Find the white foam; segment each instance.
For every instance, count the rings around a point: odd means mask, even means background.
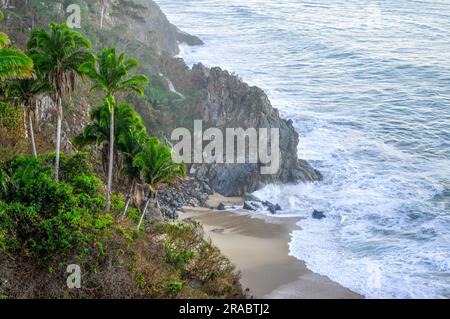
[[[171,20],[185,30],[201,37],[206,44],[200,47],[182,46],[181,55],[191,66],[198,61],[208,66],[218,65],[243,77],[246,82],[262,87],[283,116],[291,118],[300,136],[299,157],[309,161],[325,175],[322,183],[276,186],[270,185],[255,194],[261,198],[278,203],[284,208],[279,217],[301,216],[306,218],[299,223],[303,230],[293,232],[290,250],[292,255],[304,261],[310,269],[370,298],[391,297],[407,297],[435,298],[450,297],[450,202],[444,193],[449,186],[450,164],[447,148],[449,135],[432,129],[447,127],[449,118],[448,110],[450,73],[446,71],[450,59],[448,38],[438,36],[448,25],[448,4],[427,3],[420,14],[412,9],[407,16],[399,14],[407,1],[384,2],[375,10],[382,15],[384,28],[377,25],[367,30],[367,6],[358,1],[317,2],[313,4],[287,0],[275,2],[262,0],[245,2],[191,1],[182,6],[170,1],[161,0],[169,10]],[[323,210],[328,218],[319,221],[311,218],[312,210]],[[440,103],[441,107],[429,106],[431,102]],[[364,22],[355,24],[355,18]],[[408,145],[413,141],[419,145]]]
[[[435,208],[427,202],[443,190],[429,167],[425,170],[417,169],[429,165],[375,139],[344,131],[322,127],[312,131],[308,137],[303,139],[302,147],[315,146],[315,151],[308,154],[325,174],[324,183],[276,186],[271,185],[255,193],[258,197],[280,203],[289,215],[296,214],[306,218],[299,223],[302,229],[293,233],[290,248],[291,254],[297,258],[306,261],[308,268],[370,298],[392,297],[397,298],[428,298],[448,296],[450,279],[444,275],[450,271],[450,243],[447,229],[448,225],[430,217]],[[327,218],[320,221],[310,218],[314,209],[325,211]],[[415,220],[407,214],[415,210],[429,212],[430,216],[422,215]],[[368,149],[374,156],[356,160],[361,149]],[[424,240],[419,239],[423,232]],[[440,244],[436,245],[436,238]]]

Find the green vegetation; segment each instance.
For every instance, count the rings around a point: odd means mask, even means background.
[[[101,90],[107,95],[104,99],[110,114],[109,155],[108,177],[107,188],[107,210],[110,210],[111,204],[111,194],[113,173],[114,157],[114,117],[116,105],[116,98],[119,93],[133,91],[143,95],[144,91],[143,86],[149,83],[147,76],[141,75],[130,75],[130,71],[139,66],[138,60],[131,58],[126,58],[125,53],[117,57],[115,48],[107,48],[95,55],[95,61],[91,62],[86,62],[80,66],[79,70],[91,78],[95,83],[90,91]]]
[[[136,184],[140,177],[140,169],[133,164],[133,158],[140,153],[149,137],[142,122],[142,119],[130,104],[123,103],[115,105],[115,114],[116,118],[114,132],[115,136],[114,140],[115,144],[115,150],[120,152],[124,160],[122,171],[123,175],[127,176],[129,180],[130,190],[127,194],[126,204],[123,210],[123,218],[126,215]],[[92,123],[87,125],[82,134],[76,137],[75,144],[82,148],[88,145],[94,145],[97,147],[102,147],[102,159],[104,172],[106,172],[110,125],[109,107],[106,104],[95,109],[92,113],[91,117]],[[115,154],[115,159],[119,156]]]
[[[232,265],[210,242],[203,240],[203,231],[197,223],[173,223],[161,222],[142,225],[150,202],[154,201],[159,209],[158,191],[167,186],[175,186],[185,177],[186,167],[173,162],[170,148],[162,144],[158,138],[149,136],[142,119],[134,108],[150,108],[152,95],[161,110],[172,103],[180,107],[183,99],[179,94],[165,92],[161,81],[153,87],[145,76],[131,74],[140,67],[139,60],[116,53],[114,48],[100,49],[99,53],[93,53],[90,39],[65,25],[51,22],[48,30],[33,27],[27,40],[19,37],[27,28],[26,24],[17,26],[21,32],[17,38],[27,45],[27,53],[9,47],[11,42],[4,32],[0,35],[0,298],[245,298]],[[105,92],[105,97],[98,100],[91,116],[91,121],[73,141],[75,146],[90,149],[91,154],[73,151],[70,155],[61,151],[63,113],[73,110],[74,115],[78,111],[71,98],[87,96],[87,86]],[[38,157],[32,115],[36,102],[43,94],[56,104],[56,152],[50,154],[42,148]],[[66,287],[66,269],[69,264],[78,264],[83,271],[82,288],[74,291]],[[52,5],[36,0],[28,0],[25,5],[48,18],[58,21],[58,14]],[[138,20],[140,7],[130,0],[116,2],[112,12],[128,12],[131,18]],[[130,207],[137,183],[146,185],[147,190],[145,207],[140,213],[139,206]],[[128,180],[127,195],[112,192],[114,170]],[[114,30],[99,31],[88,27],[86,31],[98,42],[101,36],[105,43]],[[31,15],[27,9],[21,12],[7,11],[11,16],[20,19]],[[97,160],[98,154],[102,158],[103,172],[107,172],[105,189],[104,177],[99,172]],[[130,92],[136,92],[145,96],[144,100],[136,100]],[[91,3],[79,0],[84,10],[90,9]],[[147,64],[156,57],[148,53],[145,57]],[[136,52],[145,50],[134,42]],[[31,155],[27,147],[29,138],[32,144]],[[78,81],[82,77],[88,78],[89,82]],[[100,8],[105,8],[105,2],[100,0]],[[102,17],[99,29],[103,29]],[[159,131],[156,125],[152,130]]]
[[[35,109],[35,105],[37,102],[37,96],[51,91],[52,87],[39,71],[37,68],[33,74],[33,78],[13,80],[9,85],[10,94],[11,98],[16,99],[21,106],[24,120],[23,121],[24,131],[29,133],[32,144],[32,152],[34,157],[37,157],[37,150],[33,126],[32,113]]]
[[[65,24],[56,24],[52,22],[50,25],[50,33],[43,29],[35,29],[31,31],[27,46],[30,53],[41,73],[46,75],[46,77],[53,89],[57,106],[57,128],[56,139],[55,178],[59,178],[62,119],[63,115],[62,100],[64,97],[69,96],[74,91],[75,87],[76,76],[80,74],[79,67],[84,63],[92,59],[92,54],[88,51],[91,47],[91,42],[80,33],[72,30]]]
[[[158,139],[151,137],[143,147],[143,151],[136,155],[133,162],[135,166],[141,170],[142,177],[148,186],[149,190],[148,199],[138,225],[138,229],[140,228],[145,214],[152,199],[155,200],[158,210],[159,208],[158,195],[158,190],[168,185],[173,185],[186,176],[186,169],[184,164],[177,164],[172,161],[172,152],[170,148],[162,145]]]
[[[93,172],[88,154],[78,153],[71,156],[61,156],[60,180],[54,180],[54,155],[43,157],[16,157],[1,164],[0,169],[0,275],[0,295],[6,298],[225,298],[243,297],[233,266],[208,242],[204,240],[199,224],[162,223],[147,227],[145,232],[138,232],[130,219],[117,218],[125,204],[120,197],[113,196],[111,212],[104,212],[105,197],[101,194],[102,182]],[[66,267],[70,264],[79,264],[83,272],[82,289],[72,290],[65,286]],[[134,209],[130,209],[130,213],[135,215]]]
[[[19,248],[28,256],[37,258],[41,262],[46,262],[57,254],[59,258],[65,259],[68,253],[74,252],[80,256],[85,250],[93,250],[96,246],[100,254],[102,245],[99,240],[113,223],[112,215],[102,214],[104,199],[99,193],[102,182],[93,174],[92,167],[84,154],[77,154],[68,158],[62,157],[61,166],[61,180],[53,179],[54,170],[51,164],[53,156],[36,158],[32,157],[16,157],[2,164],[0,168],[1,175],[0,182],[1,188],[0,221],[2,236],[0,247],[4,247],[4,252],[13,256]]]

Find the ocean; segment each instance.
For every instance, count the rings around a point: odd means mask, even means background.
[[[291,234],[290,251],[293,256],[306,262],[307,267],[369,298],[450,298],[450,1],[370,0],[241,0],[186,0],[182,1],[156,0],[171,21],[185,31],[198,36],[206,42],[202,47],[182,47],[181,55],[190,66],[199,61],[209,66],[219,66],[237,74],[250,84],[263,88],[283,117],[292,119],[300,136],[299,157],[307,160],[325,176],[322,183],[277,186],[270,185],[255,194],[260,197],[280,204],[284,209],[279,216],[300,216],[305,218],[298,223],[302,229]],[[328,217],[319,221],[310,217],[313,210],[323,211]]]

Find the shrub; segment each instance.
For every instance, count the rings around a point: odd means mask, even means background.
[[[166,253],[167,262],[175,267],[179,268],[183,268],[186,264],[190,262],[194,256],[194,252],[185,250],[184,249],[182,245],[173,244],[166,240],[163,241],[163,246]]]
[[[172,282],[170,283],[169,283],[167,288],[169,293],[178,293],[182,291],[183,287],[183,283],[181,282]]]
[[[57,257],[64,258],[76,251],[80,252],[93,246],[101,254],[101,243],[113,222],[112,216],[102,212],[105,201],[103,197],[97,194],[100,186],[100,180],[92,174],[91,168],[83,162],[83,158],[78,154],[62,161],[64,169],[63,180],[57,181],[53,179],[53,169],[49,164],[49,158],[16,157],[2,164],[0,168],[4,180],[1,197],[4,202],[0,204],[0,245],[3,251],[12,253],[19,249],[26,255],[38,258],[42,263]],[[74,169],[80,169],[80,174],[76,175]]]
[[[0,295],[12,298],[233,298],[245,297],[238,282],[239,278],[230,262],[213,246],[203,239],[203,232],[199,223],[163,223],[149,227],[144,232],[138,231],[131,220],[139,217],[136,209],[129,209],[130,219],[114,219],[113,215],[103,212],[105,197],[97,192],[102,189],[102,184],[94,174],[85,154],[61,157],[61,181],[53,180],[53,156],[41,157],[36,159],[28,157],[16,157],[0,164]],[[78,290],[67,290],[65,283],[67,277],[66,266],[73,263],[79,264],[83,272],[82,288]],[[119,214],[124,207],[123,196],[113,195],[113,212]]]
[[[19,127],[22,128],[22,114],[19,108],[16,107],[6,103],[4,103],[0,101],[0,127],[2,127],[8,129],[15,129]]]
[[[162,245],[165,252],[165,261],[177,271],[178,271],[182,280],[195,280],[203,284],[201,289],[207,296],[214,297],[221,297],[226,296],[230,298],[238,296],[243,297],[239,284],[239,276],[235,273],[235,269],[232,263],[224,256],[220,252],[211,242],[204,239],[203,227],[198,223],[194,221],[189,223],[179,222],[167,222],[156,225],[155,228],[156,232],[163,236]]]

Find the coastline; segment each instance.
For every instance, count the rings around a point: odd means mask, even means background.
[[[242,273],[241,283],[244,289],[248,288],[253,298],[276,299],[359,299],[363,297],[321,275],[314,273],[308,269],[304,263],[289,255],[289,244],[291,232],[300,228],[296,225],[299,218],[275,218],[268,216],[253,217],[244,212],[219,211],[208,208],[201,208],[185,207],[181,219],[191,218],[202,223],[206,234],[221,251],[226,256],[236,265],[236,269]],[[228,206],[237,205],[243,201],[239,198],[226,198],[216,195],[212,195],[207,206],[214,207],[219,202],[223,203]]]

